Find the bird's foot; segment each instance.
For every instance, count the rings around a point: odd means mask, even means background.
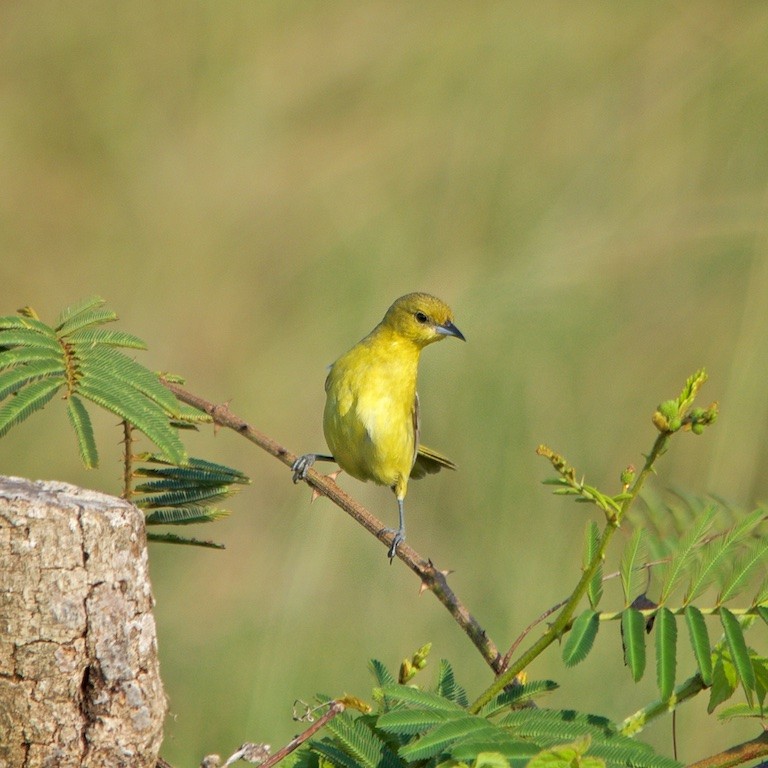
[[[291,467],[293,471],[293,482],[296,483],[306,478],[307,471],[313,466],[317,458],[317,454],[304,454],[295,460]]]
[[[401,528],[395,529],[390,528],[384,529],[384,533],[389,533],[394,534],[387,555],[391,562],[396,555],[399,544],[405,540],[405,530],[402,526]]]

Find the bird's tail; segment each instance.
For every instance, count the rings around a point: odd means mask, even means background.
[[[427,474],[432,474],[437,472],[444,468],[454,470],[457,468],[454,462],[445,456],[423,445],[419,445],[416,458],[411,473],[410,477],[414,479],[418,479],[423,477]]]

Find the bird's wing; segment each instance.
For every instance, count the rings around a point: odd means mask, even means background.
[[[418,453],[420,425],[419,402],[419,398],[418,393],[415,393],[413,406],[412,409],[412,421],[414,440],[414,453],[413,460],[416,461]]]
[[[418,394],[416,394],[412,413],[414,433],[414,439],[415,455],[410,477],[414,479],[419,479],[423,477],[427,474],[432,474],[438,472],[441,468],[456,469],[456,465],[448,458],[436,451],[425,446],[419,444],[420,419],[419,418],[419,403]]]

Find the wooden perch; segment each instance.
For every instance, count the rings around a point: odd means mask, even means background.
[[[20,478],[0,477],[0,766],[56,765],[60,768],[82,766],[112,768],[154,766],[160,748],[166,703],[159,672],[152,596],[148,576],[146,542],[142,512],[123,500],[59,482],[34,482]]]

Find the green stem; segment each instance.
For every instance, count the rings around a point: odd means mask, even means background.
[[[732,614],[738,617],[753,616],[759,615],[756,605],[749,608],[729,608]],[[599,613],[599,621],[613,621],[620,620],[627,609],[610,612],[603,612]],[[719,615],[724,606],[700,607],[699,610],[703,616],[708,616]],[[658,611],[658,607],[637,610],[641,615],[647,619],[655,615]],[[667,606],[672,614],[678,616],[683,615],[688,605],[682,605],[675,607]]]
[[[693,697],[707,687],[698,673],[676,687],[669,700],[658,700],[637,711],[616,726],[619,733],[625,736],[633,736],[638,733],[653,719],[675,709],[677,705]]]
[[[548,647],[560,637],[567,628],[595,573],[603,561],[609,543],[622,519],[637,497],[646,479],[653,471],[654,462],[665,452],[671,432],[661,432],[654,443],[652,450],[646,457],[645,464],[622,502],[619,512],[614,520],[608,521],[593,559],[585,569],[574,591],[555,620],[538,640],[526,651],[478,697],[468,710],[472,713],[476,713],[487,703],[507,686],[534,660]]]

